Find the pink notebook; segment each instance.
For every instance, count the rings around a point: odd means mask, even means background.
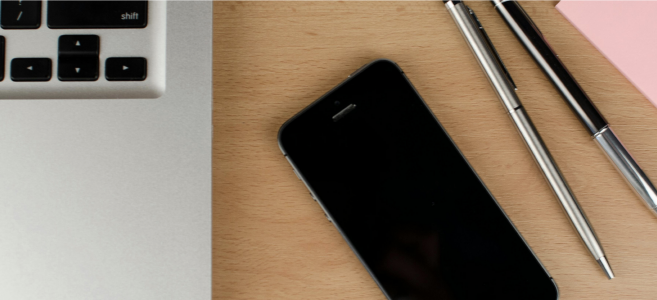
[[[556,7],[624,76],[657,107],[657,22],[654,18],[657,14],[657,1],[597,1],[563,0]]]

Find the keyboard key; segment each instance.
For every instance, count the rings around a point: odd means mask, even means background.
[[[86,55],[99,56],[99,37],[96,35],[63,35],[59,37],[59,55]]]
[[[53,0],[47,2],[47,19],[48,27],[60,29],[65,28],[142,28],[147,26],[147,1],[61,1]]]
[[[40,27],[41,19],[42,1],[32,1],[2,0],[0,3],[0,26],[4,29],[35,29]]]
[[[11,62],[11,79],[14,81],[47,81],[51,79],[52,66],[51,59],[47,58],[14,58]]]
[[[5,60],[5,40],[4,36],[0,36],[0,80],[1,82],[4,78]]]
[[[97,56],[60,56],[58,60],[58,79],[61,81],[94,81],[98,79],[99,67],[99,61]]]
[[[106,79],[110,81],[140,81],[145,80],[146,76],[147,64],[146,59],[141,57],[113,57],[107,59],[105,68],[106,74]]]

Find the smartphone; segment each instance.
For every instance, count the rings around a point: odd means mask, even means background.
[[[377,60],[354,72],[349,78],[286,122],[279,131],[280,148],[312,195],[361,261],[388,299],[401,300],[440,299],[512,299],[552,300],[559,298],[557,286],[473,169],[398,66],[390,60]]]

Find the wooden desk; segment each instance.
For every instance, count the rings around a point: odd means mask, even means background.
[[[506,114],[441,2],[215,2],[214,47],[214,254],[214,299],[385,299],[374,282],[294,174],[277,146],[277,130],[287,119],[347,77],[351,72],[373,59],[384,57],[397,61],[560,286],[561,299],[656,299],[657,291],[657,218],[648,210],[613,167],[488,2],[468,2],[478,14],[518,86],[518,94],[594,226],[618,278],[608,281],[580,240]],[[556,2],[529,2],[522,4],[649,176],[657,181],[657,110],[554,8]]]

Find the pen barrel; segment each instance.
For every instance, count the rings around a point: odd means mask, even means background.
[[[534,126],[531,120],[523,108],[519,108],[509,113],[509,114],[519,132],[535,160],[562,206],[573,226],[580,236],[585,245],[597,261],[605,255],[600,243],[593,229],[554,160]]]
[[[631,155],[622,144],[610,127],[606,127],[601,132],[594,136],[595,141],[605,153],[609,159],[623,176],[629,185],[632,186],[637,195],[643,199],[645,203],[653,213],[657,214],[657,190],[650,180]]]
[[[467,7],[463,3],[448,1],[445,5],[456,24],[497,94],[527,146],[569,218],[585,245],[597,261],[605,255],[592,228],[557,166],[552,157],[530,119],[522,107],[513,87],[506,76],[489,46],[486,42],[479,28],[475,23]]]
[[[517,38],[550,80],[561,95],[592,136],[604,128],[608,123],[589,98],[552,49],[540,31],[528,15],[516,1],[508,1],[493,0],[493,4],[500,15]]]
[[[497,92],[499,98],[507,111],[512,111],[516,108],[522,106],[515,93],[515,89],[509,81],[507,76],[504,72],[482,34],[480,29],[471,16],[468,7],[462,3],[458,3],[454,4],[451,0],[444,4],[460,31],[462,35],[495,91]]]

